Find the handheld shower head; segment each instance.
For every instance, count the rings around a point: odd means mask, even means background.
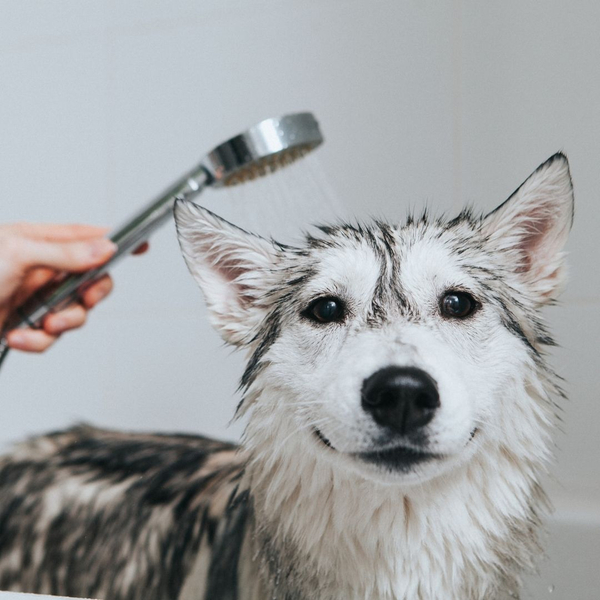
[[[117,246],[117,250],[108,262],[98,268],[83,274],[64,277],[38,291],[32,299],[19,308],[18,314],[6,324],[0,338],[0,365],[8,350],[5,333],[17,327],[41,327],[43,319],[48,313],[64,307],[78,298],[82,290],[105,273],[119,258],[132,251],[142,243],[171,216],[175,199],[190,199],[198,195],[208,186],[217,188],[235,185],[266,175],[297,160],[321,144],[323,140],[318,123],[312,113],[304,112],[263,120],[246,131],[220,144],[205,156],[198,165],[175,182],[160,195],[108,236]]]
[[[318,123],[311,113],[298,113],[277,118],[267,119],[257,124],[238,136],[232,138],[216,147],[201,162],[211,177],[211,184],[215,187],[236,185],[265,175],[289,164],[306,154],[319,145],[323,140]]]
[[[198,165],[172,185],[156,199],[109,236],[119,248],[109,263],[103,266],[103,271],[125,252],[130,251],[147,239],[148,235],[171,216],[175,199],[190,199],[198,195],[208,186],[218,188],[235,185],[266,175],[293,162],[321,144],[323,140],[318,123],[312,113],[297,113],[264,120],[242,133],[224,142],[205,155]]]

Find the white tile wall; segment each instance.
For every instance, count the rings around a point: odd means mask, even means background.
[[[485,4],[464,0],[461,47],[462,195],[469,201],[490,208],[503,199],[544,159],[559,150],[565,151],[570,159],[575,189],[576,217],[569,245],[570,283],[560,306],[547,312],[561,347],[554,352],[556,368],[566,379],[565,386],[571,397],[564,414],[566,435],[558,437],[558,463],[554,471],[560,483],[555,486],[557,495],[587,498],[600,514],[600,440],[600,397],[597,379],[599,356],[600,273],[597,263],[597,233],[600,229],[600,109],[600,48],[596,26],[600,21],[600,4],[592,2],[565,3],[553,0],[545,3],[511,1]]]
[[[106,78],[103,35],[91,33],[84,39],[77,38],[67,43],[41,42],[39,47],[32,43],[17,50],[0,51],[0,158],[0,196],[2,200],[2,221],[9,221],[17,219],[106,221],[107,126],[105,94]]]
[[[85,0],[63,0],[59,3],[50,3],[43,0],[25,0],[21,2],[6,2],[2,4],[0,51],[12,54],[17,52],[30,51],[36,53],[40,58],[45,54],[44,49],[59,45],[67,45],[77,40],[85,40],[91,34],[101,33],[106,25],[106,13],[107,5],[105,1]],[[23,76],[24,81],[31,78]]]
[[[314,110],[328,139],[316,163],[299,166],[292,179],[269,182],[236,194],[208,192],[202,200],[235,221],[254,216],[276,235],[295,220],[299,228],[320,213],[315,207],[332,196],[315,188],[315,169],[321,168],[349,214],[402,217],[408,208],[428,203],[436,210],[456,209],[465,201],[490,209],[505,198],[542,160],[561,148],[570,155],[576,191],[577,217],[570,246],[573,281],[562,306],[549,313],[563,345],[555,360],[571,392],[557,473],[567,493],[599,505],[600,413],[597,388],[600,288],[596,256],[600,178],[600,45],[597,34],[600,5],[593,2],[520,2],[484,3],[468,0],[429,2],[382,0],[305,0],[133,1],[114,0],[49,2],[26,0],[3,4],[0,25],[0,220],[81,221],[116,224],[193,164],[216,143],[266,116],[301,109]],[[181,260],[172,227],[156,235],[151,254],[124,262],[115,271],[117,287],[112,299],[97,310],[86,330],[68,336],[45,357],[11,356],[1,372],[0,387],[4,416],[1,443],[81,419],[121,428],[184,429],[225,436],[243,359],[230,355],[206,323],[202,301]],[[304,203],[288,188],[293,185],[308,196]]]
[[[598,459],[600,448],[598,431],[600,396],[597,380],[598,370],[598,342],[600,336],[599,301],[593,300],[565,300],[562,306],[553,308],[547,312],[561,346],[553,352],[556,370],[566,377],[564,385],[570,399],[564,406],[563,421],[564,435],[557,436],[558,462],[554,470],[558,483],[557,488],[561,496],[568,495],[569,491],[578,490],[580,496],[591,499],[596,505],[596,512],[600,521],[600,463]]]
[[[600,4],[592,2],[565,3],[555,0],[543,3],[511,1],[484,5],[472,0],[465,0],[462,53],[463,73],[462,83],[463,129],[463,194],[472,200],[494,203],[505,196],[540,162],[558,150],[564,150],[570,158],[576,194],[576,218],[570,246],[572,270],[572,278],[567,298],[600,299],[600,277],[595,263],[596,237],[600,224],[598,205],[600,182],[599,158],[600,154],[600,48],[596,27],[600,20]]]

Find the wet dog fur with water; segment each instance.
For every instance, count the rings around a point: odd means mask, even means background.
[[[359,600],[493,599],[518,596],[521,574],[534,566],[541,553],[538,539],[547,501],[539,482],[553,450],[551,437],[563,393],[544,353],[553,343],[539,311],[557,298],[565,281],[564,248],[573,217],[572,186],[566,157],[558,153],[539,167],[506,202],[485,217],[466,210],[454,219],[411,218],[400,226],[383,223],[323,227],[300,247],[288,247],[245,232],[196,205],[180,202],[175,209],[178,233],[185,260],[205,295],[213,324],[226,341],[248,352],[238,413],[249,419],[241,447],[196,436],[116,433],[83,426],[37,438],[16,448],[0,462],[0,589],[114,599]]]

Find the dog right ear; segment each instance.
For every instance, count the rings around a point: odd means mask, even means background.
[[[482,230],[490,243],[497,249],[512,255],[515,271],[528,287],[536,301],[541,305],[549,302],[557,297],[565,282],[566,270],[563,250],[572,224],[574,207],[573,200],[573,190],[567,158],[563,153],[557,153],[536,169],[512,195],[509,199],[485,217],[482,223]]]
[[[272,278],[272,269],[278,258],[277,249],[273,243],[238,228],[210,211],[188,201],[177,200],[174,211],[179,242],[188,268],[203,292],[209,309],[211,322],[226,342],[241,346],[252,338],[266,311],[264,300]]]

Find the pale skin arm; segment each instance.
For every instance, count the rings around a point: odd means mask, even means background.
[[[21,223],[10,225],[0,225],[0,331],[14,310],[24,302],[38,289],[62,272],[79,273],[99,266],[108,260],[116,250],[116,246],[104,237],[107,232],[105,228],[83,225],[54,225]],[[42,329],[15,329],[8,333],[7,340],[11,348],[32,352],[42,352],[52,345],[63,332],[80,327],[85,323],[88,311],[109,294],[113,286],[110,276],[106,275],[84,291],[79,303],[73,304],[61,311],[48,315],[44,320]],[[145,244],[137,252],[147,249]]]

